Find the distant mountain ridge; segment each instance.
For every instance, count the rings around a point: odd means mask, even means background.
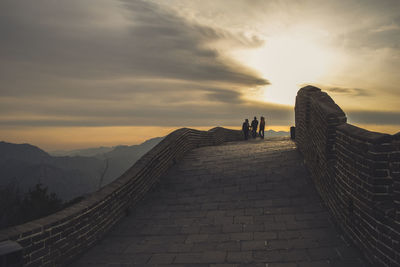
[[[5,160],[8,159],[15,159],[32,162],[39,162],[50,157],[50,155],[46,152],[35,146],[28,144],[17,144],[9,143],[2,141],[0,141],[0,162]]]
[[[85,156],[89,157],[98,155],[99,154],[106,153],[116,148],[116,146],[110,147],[106,147],[100,146],[102,147],[97,147],[81,149],[69,150],[63,150],[49,151],[48,153],[52,156]]]
[[[41,183],[49,188],[49,192],[55,192],[62,200],[69,200],[97,190],[99,187],[109,183],[118,177],[137,161],[140,157],[161,141],[164,137],[158,137],[146,141],[140,145],[124,146],[118,146],[111,149],[104,149],[104,147],[79,150],[67,152],[75,155],[73,156],[53,156],[39,148],[29,144],[15,144],[4,142],[0,142],[0,186],[6,186],[9,184],[17,184],[21,192],[26,192],[29,188],[33,188],[37,183]],[[89,154],[93,156],[83,156]]]
[[[280,131],[269,130],[265,131],[265,137],[269,137],[282,136],[289,136],[290,134],[290,132],[286,131]]]

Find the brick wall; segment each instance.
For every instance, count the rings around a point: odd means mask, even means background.
[[[400,134],[393,135],[371,132],[346,123],[346,117],[344,113],[324,91],[312,86],[307,86],[299,90],[296,99],[295,113],[296,127],[296,143],[305,160],[307,166],[311,173],[317,189],[332,213],[337,223],[372,263],[376,266],[400,266]]]
[[[207,131],[200,131],[184,128],[174,131],[139,160],[119,178],[82,201],[70,207],[49,216],[21,225],[5,229],[0,231],[0,241],[9,240],[17,241],[23,248],[24,266],[63,266],[67,264],[98,241],[108,230],[126,214],[129,207],[136,204],[154,185],[161,176],[177,161],[183,157],[186,152],[196,147],[215,145],[228,141],[243,140],[241,131],[230,130],[218,127]]]

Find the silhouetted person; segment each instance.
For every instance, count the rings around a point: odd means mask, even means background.
[[[252,134],[253,138],[256,138],[257,134],[258,121],[256,117],[254,117],[254,119],[251,124],[252,132]]]
[[[265,122],[265,119],[262,115],[260,119],[259,135],[260,137],[264,139]]]
[[[248,119],[245,119],[245,121],[242,126],[242,130],[244,134],[244,139],[247,140],[248,140],[249,132],[249,123]]]

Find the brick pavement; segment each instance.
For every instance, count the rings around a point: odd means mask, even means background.
[[[251,266],[274,267],[306,267],[323,266],[352,267],[365,266],[356,250],[347,243],[332,223],[328,212],[317,193],[294,143],[285,137],[243,142],[233,142],[218,146],[198,148],[191,151],[161,179],[159,185],[125,218],[98,244],[70,266],[159,266],[228,267]]]

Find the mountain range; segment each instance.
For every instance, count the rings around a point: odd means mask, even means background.
[[[289,136],[290,134],[290,132],[285,131],[281,131],[267,130],[266,132],[265,130],[264,136],[267,137],[280,137]]]
[[[14,144],[0,141],[0,186],[5,187],[9,185],[16,185],[21,193],[26,192],[37,184],[40,183],[48,187],[49,192],[55,192],[59,198],[65,201],[90,193],[109,183],[119,176],[131,166],[143,155],[162,140],[162,137],[158,137],[146,141],[140,145],[122,146],[118,146],[111,148],[104,148],[104,147],[70,151],[64,151],[65,155],[54,156],[54,153],[50,154],[35,146],[28,144]]]
[[[124,145],[112,147],[103,147],[91,148],[67,151],[54,151],[49,153],[33,145],[27,144],[16,144],[0,141],[0,187],[6,187],[11,185],[18,188],[21,193],[27,192],[29,189],[34,188],[36,184],[40,183],[47,187],[49,192],[54,192],[60,198],[65,201],[90,193],[111,182],[122,174],[138,160],[143,155],[161,141],[164,137],[157,137],[146,141],[141,144],[128,146]],[[289,132],[268,130],[264,133],[266,137],[281,136],[288,136]]]

